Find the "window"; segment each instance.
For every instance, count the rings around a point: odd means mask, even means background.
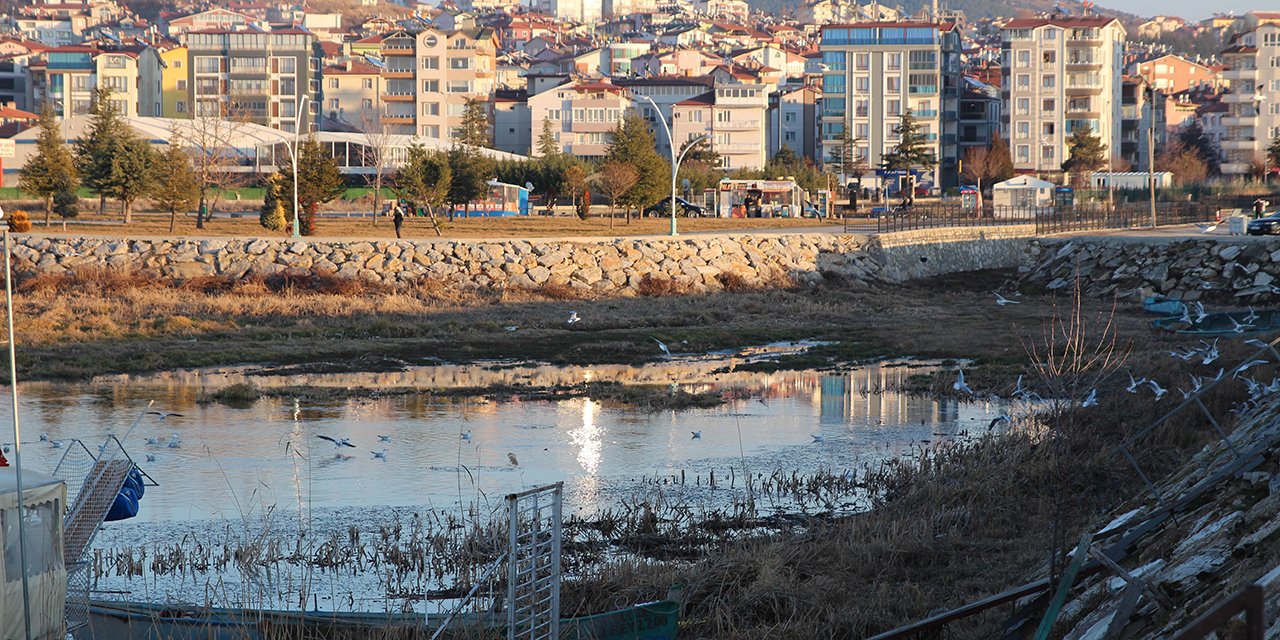
[[[1044,161],[1053,161],[1055,158],[1055,147],[1051,145],[1043,145],[1042,150],[1041,159]]]
[[[868,71],[870,66],[869,62],[870,54],[868,53],[855,53],[855,70]]]
[[[1030,90],[1031,85],[1030,74],[1017,74],[1017,88],[1020,90]]]
[[[328,87],[331,89],[339,89],[339,80],[336,78],[332,78],[329,80]]]
[[[464,57],[451,57],[449,60],[449,68],[455,70],[465,70],[470,69],[470,58]]]
[[[261,57],[234,57],[230,59],[231,73],[247,73],[252,72],[259,73],[266,69],[266,59]]]
[[[187,90],[188,84],[187,80],[183,79],[177,81],[176,86],[177,90],[183,91]]]
[[[1055,135],[1055,123],[1044,123],[1042,126],[1042,135],[1047,136],[1051,136]]]
[[[1026,121],[1021,121],[1016,123],[1015,136],[1018,139],[1028,139],[1030,136],[1030,123]]]
[[[886,69],[892,71],[901,70],[902,60],[902,56],[900,52],[891,52],[886,54],[885,55],[885,59]]]
[[[101,83],[104,87],[105,86],[115,93],[127,92],[127,78],[123,76],[114,76],[108,75],[106,76],[102,76]]]
[[[447,88],[448,92],[453,93],[472,93],[471,81],[448,81]]]
[[[1029,67],[1031,63],[1031,52],[1028,50],[1020,50],[1016,52],[1016,68],[1022,68]]]
[[[276,63],[276,72],[288,74],[296,73],[297,58],[292,57],[279,57],[274,60],[279,61]]]
[[[1030,161],[1030,145],[1016,145],[1016,161],[1024,164]]]
[[[177,113],[187,113],[187,103],[184,101],[177,101],[175,108]]]
[[[1030,98],[1018,98],[1016,102],[1015,115],[1030,115]]]
[[[440,69],[439,56],[428,56],[422,58],[422,68],[428,70]]]
[[[435,93],[439,92],[439,80],[423,80],[423,93]]]
[[[422,134],[424,137],[435,138],[439,138],[439,125],[424,125],[422,128]]]
[[[1049,42],[1056,41],[1057,30],[1051,28],[1045,29],[1042,33],[1042,40]]]
[[[373,89],[374,82],[372,78],[363,78],[363,88],[367,90]]]
[[[1056,76],[1048,74],[1042,76],[1042,80],[1041,87],[1044,89],[1053,89],[1056,85]]]
[[[887,116],[897,116],[901,115],[901,101],[896,99],[887,100]]]
[[[795,119],[795,115],[794,112],[786,112],[784,115],[784,122],[789,123],[793,123]]]
[[[424,102],[422,105],[422,115],[427,116],[438,116],[440,112],[439,103],[435,102]]]
[[[196,68],[196,73],[217,73],[221,71],[222,67],[220,58],[205,56],[195,58]]]
[[[173,68],[178,69],[184,68],[183,67],[183,62],[181,59],[177,59],[172,62]]]
[[[285,78],[280,81],[278,95],[296,95],[296,82],[294,78]]]
[[[1042,64],[1046,65],[1050,65],[1055,64],[1056,60],[1056,51],[1044,51],[1042,54]]]
[[[868,76],[859,76],[855,78],[855,91],[865,93],[870,91],[870,80]]]
[[[362,108],[367,111],[373,109],[373,99],[362,99]]]
[[[891,93],[901,93],[901,78],[897,76],[888,76],[886,79],[886,92]]]
[[[331,110],[339,110],[339,100],[335,98],[334,99],[330,99],[329,104]]]
[[[861,139],[866,139],[869,135],[869,124],[865,123],[858,123],[854,125],[855,137]]]
[[[1047,113],[1053,113],[1056,109],[1056,100],[1052,98],[1047,98],[1042,100],[1042,112]]]

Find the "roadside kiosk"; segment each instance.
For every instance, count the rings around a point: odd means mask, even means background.
[[[66,637],[64,612],[67,590],[67,577],[63,554],[63,515],[66,499],[66,487],[62,481],[52,476],[24,469],[22,474],[23,494],[21,501],[25,507],[25,560],[27,583],[27,602],[31,625],[31,637],[37,640],[60,640]],[[16,468],[0,466],[0,640],[19,640],[27,637],[22,579],[24,558],[20,551],[18,478]]]
[[[793,180],[743,180],[723,179],[719,182],[716,212],[717,217],[747,218],[768,217],[800,217],[803,213],[804,193]]]

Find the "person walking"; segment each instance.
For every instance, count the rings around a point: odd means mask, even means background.
[[[1270,203],[1259,196],[1253,203],[1253,211],[1255,220],[1262,217],[1265,209]]]
[[[396,236],[398,239],[402,237],[401,234],[402,227],[404,220],[404,213],[403,208],[398,202],[393,210],[393,220]]]

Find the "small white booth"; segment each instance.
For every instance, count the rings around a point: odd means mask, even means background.
[[[32,626],[32,637],[39,640],[65,639],[65,609],[67,578],[63,555],[63,514],[66,498],[65,484],[55,477],[25,469],[22,475],[25,512],[26,561],[30,618]],[[23,563],[18,532],[19,514],[16,469],[3,466],[0,470],[0,596],[0,640],[23,640],[26,636],[23,609],[22,571]]]
[[[1055,184],[1029,175],[1015,177],[996,184],[992,188],[992,200],[995,207],[1025,208],[1050,207],[1054,205],[1054,194]]]

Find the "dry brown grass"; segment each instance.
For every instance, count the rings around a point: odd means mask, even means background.
[[[454,222],[441,217],[442,234],[447,238],[605,237],[647,235],[666,235],[669,229],[669,220],[654,218],[638,219],[628,224],[617,222],[611,228],[609,218],[595,217],[583,220],[575,216],[531,216],[499,218],[455,218]],[[176,233],[168,233],[168,214],[135,213],[131,224],[123,226],[118,215],[98,216],[94,206],[68,224],[68,230],[77,234],[141,237],[204,237],[208,236],[265,237],[287,236],[289,232],[273,233],[259,226],[257,211],[247,212],[238,218],[220,214],[206,223],[206,229],[196,229],[193,216],[180,217]],[[768,229],[800,229],[822,225],[812,220],[777,218],[745,219],[689,218],[679,220],[681,233],[721,231],[725,232]],[[370,218],[322,217],[317,220],[317,238],[395,238],[394,228],[389,220],[383,219],[374,224]],[[404,238],[431,239],[438,238],[429,219],[413,217],[406,220],[403,229]],[[43,225],[42,215],[32,231],[61,233],[62,221],[56,218],[50,228]]]

